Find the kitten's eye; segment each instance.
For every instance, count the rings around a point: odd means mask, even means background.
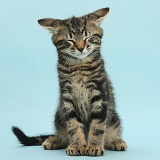
[[[97,38],[95,38],[91,41],[94,43],[99,42],[99,39]]]
[[[60,40],[56,42],[55,45],[58,49],[62,49],[69,48],[71,45],[72,44],[64,40]]]
[[[73,40],[68,40],[66,41],[73,44],[77,43]]]
[[[75,52],[76,50],[76,49],[72,47],[71,50],[71,52]]]
[[[101,43],[101,39],[97,36],[94,36],[93,34],[93,36],[89,38],[88,42],[95,44],[100,44]]]

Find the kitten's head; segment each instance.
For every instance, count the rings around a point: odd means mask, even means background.
[[[63,53],[68,54],[73,57],[80,59],[82,59],[86,57],[92,53],[95,50],[100,48],[101,40],[101,39],[103,35],[103,31],[101,27],[100,28],[101,23],[109,11],[109,8],[103,8],[91,13],[86,15],[82,17],[74,17],[64,20],[55,19],[47,18],[38,20],[38,23],[45,28],[49,29],[52,33],[53,34],[52,39],[52,40],[54,44],[57,48],[59,52],[59,53]]]

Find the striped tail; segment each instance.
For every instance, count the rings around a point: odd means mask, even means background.
[[[13,126],[12,129],[13,132],[18,139],[20,143],[26,146],[28,146],[41,145],[45,140],[51,136],[54,136],[52,135],[43,135],[31,137],[25,135],[23,131],[22,131],[17,127]]]

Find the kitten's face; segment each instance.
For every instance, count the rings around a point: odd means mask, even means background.
[[[72,17],[74,18],[64,21],[62,21],[62,28],[60,28],[56,34],[52,37],[53,42],[59,51],[70,55],[79,59],[82,59],[86,57],[92,53],[95,50],[100,47],[102,35],[102,29],[89,23],[85,23],[83,18],[78,18]]]
[[[80,59],[82,59],[88,56],[95,51],[95,50],[100,48],[101,40],[103,33],[102,29],[100,28],[100,24],[103,19],[107,14],[109,12],[109,8],[104,8],[82,17],[77,18],[75,17],[65,20],[46,19],[42,19],[38,21],[40,25],[51,30],[53,34],[52,39],[52,40],[54,44],[57,48],[60,55],[60,53],[64,53],[73,57]]]

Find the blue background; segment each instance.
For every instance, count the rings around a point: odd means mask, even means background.
[[[119,113],[123,121],[123,136],[129,147],[126,152],[120,152],[106,151],[105,156],[97,159],[102,159],[115,160],[119,159],[128,160],[134,159],[141,160],[155,160],[160,159],[159,145],[160,141],[160,45],[160,0],[115,0],[117,1],[109,0],[83,0],[79,1],[73,0],[13,0],[1,0],[0,3],[0,131],[0,159],[9,160],[30,160],[75,159],[66,155],[64,150],[50,151],[43,150],[41,146],[29,147],[21,147],[15,137],[11,132],[11,125],[17,125],[29,135],[34,135],[46,133],[53,133],[53,117],[58,101],[58,82],[56,68],[57,58],[56,49],[52,44],[50,39],[51,35],[45,30],[38,25],[37,20],[43,18],[49,17],[65,19],[73,15],[80,16],[104,7],[110,7],[110,12],[103,24],[104,32],[102,47],[102,54],[106,63],[106,68],[115,88],[117,107]],[[76,159],[85,159],[82,157],[76,157]],[[89,160],[94,157],[85,157]]]

